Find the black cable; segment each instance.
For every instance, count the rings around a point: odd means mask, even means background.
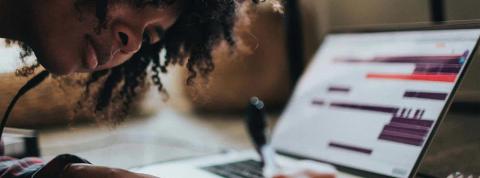
[[[284,21],[285,19],[286,37],[286,43],[289,68],[290,75],[291,79],[291,86],[294,87],[296,83],[300,77],[303,72],[304,67],[303,38],[302,26],[301,17],[301,13],[298,0],[285,0],[285,14]]]
[[[430,5],[431,21],[435,23],[442,23],[446,21],[445,12],[445,0],[430,0]]]
[[[246,127],[252,142],[256,149],[259,154],[262,161],[262,167],[264,162],[264,157],[261,150],[263,146],[267,145],[268,139],[268,125],[265,112],[265,107],[263,102],[257,97],[252,97],[247,107],[246,114],[245,125]]]
[[[0,127],[0,139],[1,139],[3,134],[4,128],[5,127],[9,116],[11,112],[19,98],[29,91],[37,86],[49,76],[49,72],[47,71],[42,71],[31,79],[21,88],[10,102],[4,114]]]

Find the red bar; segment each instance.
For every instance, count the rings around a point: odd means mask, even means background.
[[[456,74],[367,74],[367,78],[376,79],[385,79],[402,80],[406,80],[425,81],[446,82],[450,83],[455,82],[456,76]]]

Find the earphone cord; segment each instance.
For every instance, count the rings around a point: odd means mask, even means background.
[[[31,79],[21,88],[10,102],[4,114],[2,121],[0,125],[0,139],[2,138],[3,132],[7,122],[9,116],[11,112],[19,98],[29,91],[37,86],[49,76],[49,72],[47,71],[42,71]]]

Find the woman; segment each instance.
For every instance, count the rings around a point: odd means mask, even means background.
[[[173,64],[185,64],[190,72],[189,82],[198,75],[206,75],[214,69],[211,54],[212,49],[222,41],[226,41],[230,46],[234,46],[235,42],[232,32],[237,16],[237,10],[242,0],[49,0],[0,0],[0,37],[10,39],[24,47],[25,57],[34,53],[39,64],[52,74],[63,75],[79,72],[87,72],[91,73],[87,83],[86,97],[94,98],[93,108],[95,112],[106,112],[110,103],[120,103],[123,112],[118,117],[107,113],[109,118],[121,118],[125,114],[136,95],[136,91],[145,84],[147,67],[153,71],[152,81],[163,92],[158,72],[166,72],[166,66]],[[50,177],[93,178],[97,177],[108,178],[124,177],[129,178],[145,178],[153,176],[133,173],[125,170],[90,165],[87,161],[72,155],[61,155],[44,165],[41,160],[33,158],[18,160],[6,157],[0,157],[0,177],[28,177],[43,178]],[[91,94],[88,87],[95,82],[102,82],[98,95]],[[165,50],[165,60],[161,62],[159,52]],[[315,178],[323,174],[314,174],[309,170],[308,175]]]

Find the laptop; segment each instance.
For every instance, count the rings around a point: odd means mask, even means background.
[[[279,154],[277,160],[281,162],[289,162],[299,159],[309,159],[333,165],[339,170],[338,177],[413,177],[438,127],[449,108],[457,88],[470,63],[478,57],[476,53],[480,30],[473,28],[455,25],[427,27],[387,28],[380,30],[356,30],[330,33],[326,37],[299,81],[289,102],[274,129],[272,139],[272,145]],[[197,158],[150,165],[133,170],[165,178],[180,178],[184,177],[207,178],[249,178],[262,177],[259,159],[254,149],[245,151],[227,153]]]

